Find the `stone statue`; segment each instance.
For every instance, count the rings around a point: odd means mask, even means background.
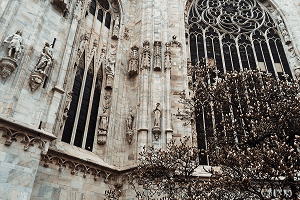
[[[296,77],[299,82],[300,80],[300,66],[295,66],[294,72]]]
[[[103,112],[100,117],[101,117],[99,128],[99,130],[107,130],[108,126],[108,114],[104,108]]]
[[[112,39],[118,39],[120,28],[120,22],[119,15],[117,15],[115,21],[115,23],[113,29]]]
[[[20,56],[20,52],[21,53],[23,48],[22,43],[23,41],[22,36],[22,32],[19,30],[15,33],[11,35],[4,40],[4,43],[8,43],[8,56],[13,59],[18,60]]]
[[[129,61],[128,72],[130,76],[133,76],[137,74],[138,72],[138,48],[137,46],[133,46],[131,49],[131,53]]]
[[[126,127],[127,131],[130,130],[134,129],[133,128],[133,124],[134,116],[132,114],[132,109],[131,111],[130,109],[129,114],[126,121]]]
[[[154,127],[160,127],[161,115],[161,110],[159,109],[160,103],[157,103],[156,106],[155,110],[153,111],[154,113]]]
[[[47,70],[52,63],[53,57],[53,53],[49,43],[47,42],[46,42],[40,57],[37,64],[35,68],[35,71],[42,73],[42,74],[46,74],[47,72]]]
[[[161,133],[160,125],[161,119],[161,110],[159,109],[160,103],[158,103],[157,102],[156,107],[153,112],[154,114],[154,127],[152,129],[153,135],[154,133],[154,137],[157,141],[158,140]]]

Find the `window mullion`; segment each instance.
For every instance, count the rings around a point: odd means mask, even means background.
[[[80,93],[77,109],[75,118],[74,122],[74,126],[73,128],[71,140],[71,142],[69,143],[73,145],[74,143],[76,133],[78,122],[79,117],[82,104],[82,102],[84,91],[85,86],[86,82],[87,73],[88,71],[88,67],[85,67],[82,82]],[[85,59],[85,66],[87,66],[86,59],[85,57],[84,61]]]
[[[269,53],[273,66],[274,71],[277,78],[278,78],[278,74],[275,64],[273,57],[272,51],[271,51],[268,38],[267,37],[266,35],[265,37],[266,42],[268,49]]]
[[[224,54],[223,47],[222,37],[220,35],[219,37],[220,48],[221,54],[223,67],[224,73],[227,73],[226,68],[225,58]]]
[[[256,50],[254,45],[253,34],[251,34],[250,39],[250,40],[252,47],[253,54],[256,64],[257,67],[259,71],[261,71],[258,60]]]
[[[97,73],[94,73],[93,76],[93,83],[92,85],[90,98],[89,103],[90,106],[88,107],[88,111],[86,119],[86,123],[85,126],[83,139],[82,144],[82,148],[85,148],[87,135],[89,126],[91,112],[93,100],[95,88],[96,82]]]
[[[236,51],[238,56],[240,68],[241,71],[243,71],[243,67],[240,53],[239,45],[238,40],[241,36],[240,34],[237,38],[236,36],[235,43],[236,47]]]

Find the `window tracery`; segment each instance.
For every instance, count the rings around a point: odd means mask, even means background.
[[[201,63],[205,57],[207,64],[214,65],[216,68],[211,76],[211,82],[215,81],[219,73],[224,73],[232,71],[239,71],[245,69],[257,69],[271,74],[282,80],[287,75],[292,78],[291,70],[284,49],[283,42],[287,45],[291,43],[289,36],[281,18],[277,22],[273,20],[269,13],[254,0],[195,0],[192,4],[189,14],[187,26],[188,36],[190,47],[190,53],[192,64]],[[207,146],[207,139],[214,136],[216,120],[222,118],[222,115],[231,113],[236,114],[228,107],[223,109],[222,111],[214,110],[212,105],[211,109],[203,108],[200,112],[196,113],[196,127],[198,135],[198,147],[205,150]],[[202,164],[209,164],[207,157],[202,157]]]

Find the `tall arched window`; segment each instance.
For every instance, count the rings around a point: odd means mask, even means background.
[[[203,58],[207,60],[213,60],[216,68],[221,73],[233,71],[239,71],[245,69],[258,69],[269,73],[283,80],[283,75],[287,74],[292,77],[291,71],[284,51],[282,41],[276,25],[269,13],[262,8],[255,0],[196,0],[193,4],[190,11],[188,20],[189,28],[190,53],[192,63],[195,64]],[[209,114],[212,110],[202,110],[201,113],[197,113],[197,120],[198,146],[202,149],[206,149],[207,141],[207,137],[212,137],[214,126],[213,116],[219,115],[218,111],[214,111],[213,115]],[[207,158],[203,157],[202,164],[207,164]],[[223,112],[230,112],[228,108],[224,108]],[[212,73],[212,78],[217,75]]]
[[[73,86],[72,95],[72,99],[68,113],[68,117],[65,123],[62,139],[63,142],[69,143],[87,150],[92,151],[94,141],[94,137],[96,130],[96,125],[100,99],[102,83],[102,70],[101,68],[97,74],[95,74],[94,69],[94,57],[92,60],[88,68],[85,67],[85,55],[84,52],[79,62],[79,66],[77,66],[77,70]]]

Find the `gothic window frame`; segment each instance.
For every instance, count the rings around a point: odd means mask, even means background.
[[[191,0],[187,2],[187,7],[185,15],[186,31],[187,55],[191,60],[193,65],[201,61],[201,58],[206,58],[206,64],[210,64],[210,58],[213,58],[213,63],[217,70],[212,75],[211,81],[221,73],[235,70],[238,71],[247,68],[256,69],[267,72],[280,79],[283,79],[284,74],[288,74],[290,78],[295,78],[292,65],[288,59],[289,54],[287,50],[291,47],[289,39],[284,38],[287,36],[289,37],[288,33],[281,33],[283,28],[287,31],[281,16],[279,12],[274,13],[274,7],[270,2],[268,10],[265,5],[255,0]],[[198,146],[201,149],[200,145],[207,149],[207,137],[215,130],[208,130],[210,127],[214,129],[214,121],[213,116],[217,114],[210,110],[208,111],[211,115],[211,123],[208,116],[203,109],[200,113],[196,114],[196,118],[195,129],[197,130]],[[257,21],[253,20],[253,24],[249,23],[250,31],[247,27],[230,30],[230,25],[234,26],[233,20],[236,14],[243,15],[243,12],[231,7],[223,8],[233,2],[237,3],[237,7],[239,7],[241,2],[244,2],[244,6],[247,7],[246,3],[253,2],[248,8],[249,12],[254,12],[255,8],[259,10],[256,14],[250,13],[246,16],[258,17]],[[230,15],[230,11],[235,9],[235,14],[231,15],[227,22],[223,24],[221,20],[224,9],[230,10],[225,14]],[[203,164],[209,164],[209,160],[207,156],[206,160]],[[219,53],[215,50],[217,46],[219,44]],[[200,136],[199,130],[204,133],[201,133],[204,138]],[[256,33],[261,33],[264,29],[264,33],[259,35]],[[203,4],[203,2],[208,2],[211,4]],[[203,124],[199,123],[200,118]],[[197,39],[200,34],[200,40]],[[212,34],[210,30],[214,30]],[[209,55],[211,50],[213,53]],[[224,55],[229,53],[229,56]],[[214,43],[215,39],[217,44]],[[259,13],[261,10],[261,16]]]
[[[97,58],[95,57],[92,58],[88,64],[88,58],[85,52],[83,52],[82,57],[79,62],[75,64],[74,69],[74,73],[72,82],[71,87],[72,85],[72,93],[76,78],[79,75],[81,80],[78,99],[75,113],[73,122],[72,131],[70,136],[65,134],[65,128],[69,115],[61,130],[61,139],[62,141],[78,147],[84,149],[91,151],[93,150],[93,144],[95,143],[97,134],[97,127],[99,115],[102,109],[100,99],[101,99],[102,91],[104,91],[104,86],[103,82],[104,78],[104,71],[102,63],[97,63]],[[90,89],[89,93],[88,98],[87,110],[85,116],[84,130],[82,137],[82,139],[76,140],[76,136],[79,137],[81,136],[76,133],[79,129],[79,124],[80,116],[82,113],[83,103],[85,96],[85,91]],[[97,86],[100,91],[98,99],[99,100],[96,112],[96,119],[94,123],[94,130],[90,133],[93,104],[96,93]],[[89,74],[92,74],[92,85],[90,88],[86,87],[88,83],[88,78]],[[91,140],[91,136],[93,142],[89,146],[85,145]],[[98,80],[98,79],[102,79],[100,85]],[[79,145],[74,144],[79,141]],[[100,64],[100,67],[95,66]],[[71,109],[72,104],[69,108]],[[80,74],[82,72],[83,70],[83,74]]]
[[[58,139],[62,141],[86,150],[93,151],[93,148],[97,142],[97,134],[101,112],[103,108],[102,106],[105,93],[104,85],[103,81],[106,81],[104,68],[105,60],[105,55],[107,50],[106,47],[110,46],[111,40],[105,42],[101,40],[100,44],[97,38],[95,40],[95,33],[102,35],[108,34],[107,37],[111,39],[112,32],[112,28],[108,28],[108,33],[104,28],[107,15],[111,16],[109,22],[109,26],[112,27],[113,23],[113,17],[116,15],[120,16],[119,10],[115,8],[106,0],[102,0],[108,3],[107,7],[101,5],[100,0],[94,0],[95,4],[89,4],[94,12],[90,13],[90,8],[88,8],[88,13],[89,17],[92,17],[92,24],[97,23],[97,21],[101,22],[100,30],[96,31],[90,30],[80,36],[80,43],[83,42],[79,47],[80,48],[84,47],[84,49],[77,50],[76,60],[79,60],[72,68],[72,71],[68,77],[68,87],[71,92],[74,86],[74,82],[79,72],[78,70],[83,69],[82,78],[80,89],[80,94],[76,103],[77,105],[74,116],[71,133],[65,134],[64,132],[68,119],[68,115],[66,112],[70,111],[72,100],[62,106],[63,111],[59,127],[59,134]],[[84,128],[82,136],[79,140],[81,142],[75,143],[78,141],[76,132],[78,128],[81,114],[82,103],[83,101],[88,71],[94,72],[92,83],[92,86],[87,107],[88,109],[85,114],[84,125],[81,124]],[[96,107],[98,107],[97,112],[93,112],[92,109],[94,100],[93,99],[95,91],[95,86],[98,75],[98,71],[101,75],[101,86],[100,93]],[[102,22],[99,18],[98,13],[101,9],[103,15]],[[93,144],[90,143],[87,147],[88,137],[93,139]],[[94,60],[94,64],[92,68],[89,67],[92,60]],[[91,119],[94,125],[90,129]],[[84,61],[80,61],[81,56],[84,56]],[[94,113],[93,120],[91,117],[92,113]],[[64,101],[68,101],[66,95]],[[86,39],[86,44],[82,41]]]
[[[97,0],[90,0],[91,4],[90,2],[89,9],[89,13],[95,17],[100,23],[105,25],[104,26],[110,30],[113,24],[112,16],[114,16],[114,13],[112,9],[113,9],[109,2],[106,0],[101,0],[101,2]],[[99,19],[99,12],[102,11],[102,20]],[[106,5],[103,5],[103,3],[106,3],[108,7],[105,8]],[[91,9],[93,9],[94,13],[90,12]],[[94,6],[93,2],[95,2],[95,8],[92,7]]]

